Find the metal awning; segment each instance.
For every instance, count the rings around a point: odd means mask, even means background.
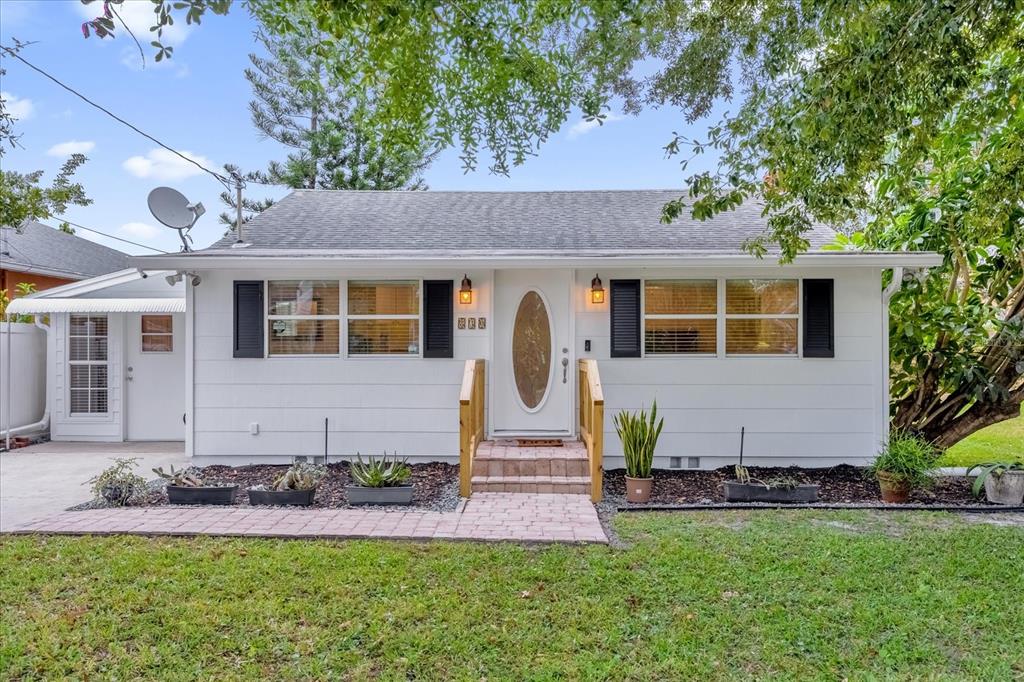
[[[153,313],[183,313],[186,309],[185,298],[43,298],[27,297],[15,299],[8,305],[7,312],[17,314],[87,313],[109,313],[130,312]]]

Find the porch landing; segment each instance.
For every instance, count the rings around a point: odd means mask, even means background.
[[[290,509],[266,507],[192,507],[180,506],[112,508],[61,513],[43,520],[20,525],[9,531],[15,534],[106,535],[121,534],[152,536],[209,536],[332,539],[373,538],[377,539],[506,541],[536,543],[608,543],[594,507],[586,496],[571,494],[531,494],[477,493],[454,512],[391,511],[368,509]]]
[[[525,444],[516,440],[495,440],[480,442],[473,460],[471,485],[473,493],[547,493],[589,495],[591,491],[587,449],[581,441],[565,440],[558,446]]]

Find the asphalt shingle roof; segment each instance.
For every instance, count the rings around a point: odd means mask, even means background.
[[[80,237],[66,233],[42,223],[33,221],[26,224],[20,233],[12,229],[5,228],[8,254],[2,256],[3,268],[19,271],[46,271],[60,274],[70,279],[83,279],[105,274],[127,268],[129,255]]]
[[[761,206],[753,201],[707,221],[696,221],[686,212],[672,224],[660,223],[663,204],[682,195],[679,190],[563,191],[539,192],[393,191],[352,191],[296,190],[244,226],[244,238],[254,250],[308,251],[529,251],[567,253],[583,251],[625,251],[634,250],[741,253],[743,240],[761,233],[766,225]],[[820,225],[807,234],[813,251],[834,240],[834,232]],[[236,240],[231,234],[205,251],[227,249]]]

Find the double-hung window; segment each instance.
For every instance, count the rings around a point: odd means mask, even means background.
[[[366,355],[420,355],[420,316],[421,306],[420,283],[416,280],[393,281],[389,280],[371,281],[352,280],[347,283],[348,309],[347,321],[348,331],[348,354],[353,356]]]
[[[794,355],[798,354],[799,302],[799,281],[795,279],[737,279],[726,281],[725,299],[726,353],[740,355]]]
[[[340,288],[338,280],[282,280],[268,282],[267,314],[268,355],[338,355],[340,351]]]
[[[70,405],[70,414],[106,414],[108,410],[108,321],[105,315],[70,315],[68,347]]]
[[[717,348],[718,282],[713,280],[646,280],[644,284],[644,355],[716,354]]]

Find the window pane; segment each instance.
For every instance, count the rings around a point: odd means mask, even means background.
[[[645,354],[674,354],[703,353],[714,354],[716,350],[716,320],[712,319],[646,319],[645,324]]]
[[[348,314],[359,315],[417,315],[419,311],[419,283],[407,281],[386,281],[368,282],[351,281],[348,285]]]
[[[70,387],[73,389],[89,387],[89,365],[72,365],[69,367],[70,371]]]
[[[108,343],[106,338],[101,338],[93,337],[89,339],[89,360],[94,361],[106,361],[107,359]]]
[[[92,336],[106,337],[108,332],[108,325],[106,316],[89,316],[88,323],[88,334]]]
[[[70,335],[88,335],[88,316],[80,315],[70,315]]]
[[[764,319],[726,319],[726,352],[732,354],[797,354],[797,319],[782,319],[762,318]]]
[[[89,386],[92,388],[107,388],[107,365],[89,365]]]
[[[144,334],[142,337],[142,351],[147,352],[173,352],[173,336],[169,334]]]
[[[89,391],[86,389],[72,389],[70,392],[70,413],[89,413]]]
[[[173,329],[172,315],[141,315],[141,330],[143,334],[150,333],[172,333]]]
[[[268,320],[269,342],[269,355],[325,355],[338,354],[340,346],[340,322],[336,319],[327,319],[323,320]]]
[[[107,390],[91,390],[89,393],[89,411],[92,413],[107,413]]]
[[[419,320],[350,320],[348,338],[349,354],[415,354],[419,352]]]
[[[89,358],[88,351],[89,339],[86,337],[75,337],[73,336],[69,338],[69,361],[87,361]]]
[[[727,280],[726,285],[726,314],[796,314],[798,310],[798,280]]]
[[[269,301],[268,311],[270,315],[338,315],[340,308],[340,290],[338,281],[326,280],[294,280],[292,281],[272,281],[268,283]]]
[[[648,280],[645,284],[645,313],[650,314],[717,314],[717,282],[713,280]]]

